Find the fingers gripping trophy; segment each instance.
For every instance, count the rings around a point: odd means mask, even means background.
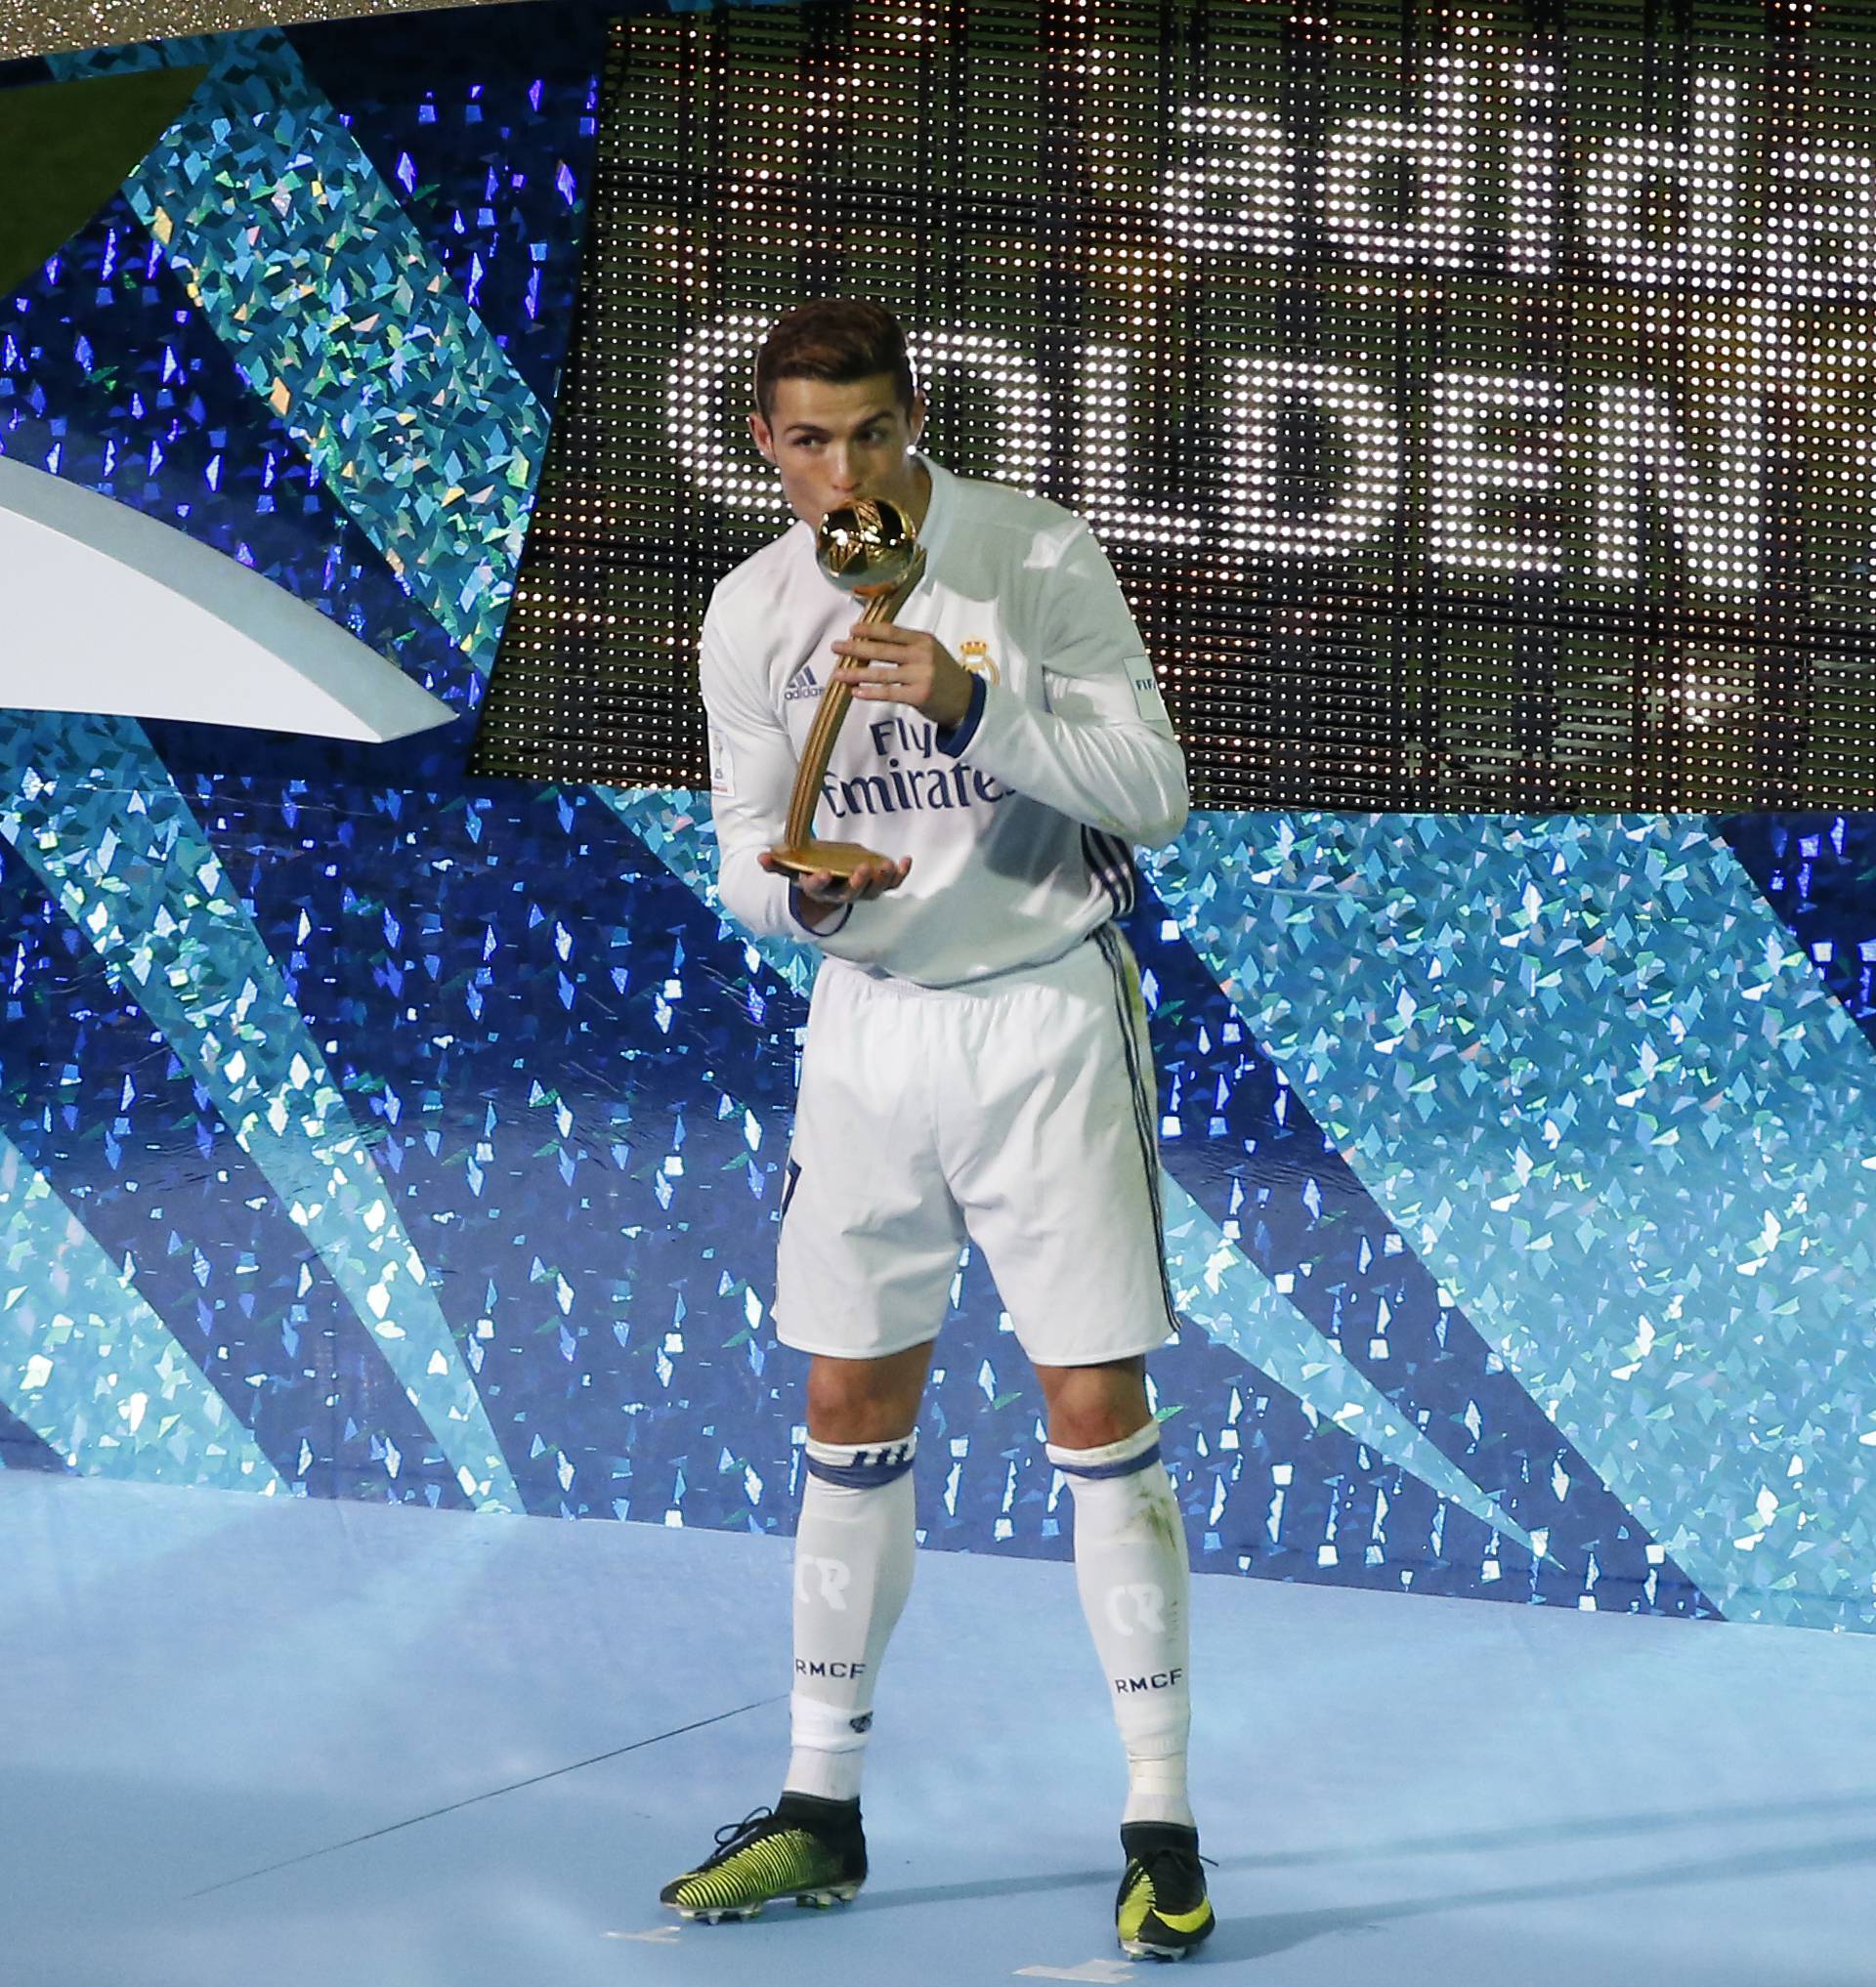
[[[817,532],[817,563],[833,585],[863,602],[862,624],[891,623],[923,575],[926,555],[908,517],[885,499],[864,498],[826,514]],[[858,843],[815,840],[812,825],[831,757],[853,696],[850,683],[836,679],[824,692],[792,786],[783,843],[769,853],[774,867],[799,877],[823,873],[845,880],[884,859]]]

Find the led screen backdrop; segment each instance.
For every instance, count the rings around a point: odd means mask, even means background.
[[[1493,810],[1869,806],[1876,797],[1871,310],[1876,298],[1876,56],[1814,9],[1661,9],[1505,11],[1043,1],[1029,5],[809,8],[623,21],[614,30],[573,373],[479,747],[486,772],[698,782],[705,751],[688,662],[711,582],[788,520],[744,429],[750,353],[763,324],[805,294],[880,296],[913,327],[935,404],[928,445],[956,467],[1036,488],[1088,515],[1116,562],[1159,664],[1203,805]]]

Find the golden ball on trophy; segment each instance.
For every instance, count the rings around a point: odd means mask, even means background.
[[[825,515],[817,533],[817,562],[823,573],[841,591],[863,595],[877,587],[893,588],[906,578],[920,556],[915,528],[898,507],[884,499],[865,498]]]

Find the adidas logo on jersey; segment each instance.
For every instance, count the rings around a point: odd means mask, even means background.
[[[817,681],[811,664],[803,667],[799,674],[789,683],[785,693],[785,702],[822,695],[823,686]]]

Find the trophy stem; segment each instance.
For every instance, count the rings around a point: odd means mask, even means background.
[[[782,852],[805,861],[813,846],[812,822],[821,797],[827,768],[852,698],[852,685],[834,682],[825,690],[808,736],[792,788]],[[919,548],[907,574],[897,585],[864,594],[866,605],[860,618],[866,625],[893,619],[922,576],[925,561],[924,549]]]

